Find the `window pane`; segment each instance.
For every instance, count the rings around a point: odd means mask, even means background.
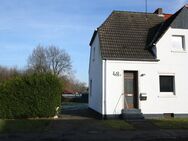
[[[174,76],[160,76],[160,92],[174,92]]]
[[[125,92],[129,94],[133,94],[133,79],[127,79],[125,82]]]
[[[183,40],[184,37],[183,36],[179,36],[176,35],[172,36],[172,44],[173,50],[183,50],[184,49]]]

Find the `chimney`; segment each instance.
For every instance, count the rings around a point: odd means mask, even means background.
[[[163,9],[161,8],[157,8],[159,9],[156,9],[154,13],[159,15],[163,15]]]

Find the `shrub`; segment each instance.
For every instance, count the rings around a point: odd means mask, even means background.
[[[15,77],[0,84],[0,118],[23,118],[44,117],[50,117],[55,115],[56,113],[56,108],[60,106],[61,102],[61,96],[60,94],[62,90],[61,83],[57,77],[49,73],[43,74],[45,73],[41,74],[27,74],[20,76]]]

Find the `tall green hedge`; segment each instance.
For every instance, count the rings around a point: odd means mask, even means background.
[[[61,96],[60,94],[62,90],[61,84],[58,78],[55,76],[49,73],[45,74],[34,74],[19,76],[16,77],[6,81],[0,84],[0,118],[23,118],[44,117],[50,117],[55,115],[56,113],[56,108],[60,106],[61,102]]]

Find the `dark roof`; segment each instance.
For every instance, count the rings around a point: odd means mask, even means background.
[[[157,14],[153,13],[147,13],[135,12],[117,11],[113,11],[111,14],[101,26],[95,31],[91,41],[90,44],[91,45],[97,33],[98,33],[99,37],[101,50],[101,54],[103,59],[124,60],[152,60],[150,61],[156,60],[156,56],[152,53],[151,48],[153,45],[155,43],[160,39],[169,27],[169,26],[173,26],[174,21],[178,18],[175,18],[181,13],[182,9],[188,8],[185,6],[182,8],[174,14],[169,16],[166,18]]]
[[[176,18],[179,14],[185,7],[182,8],[176,12],[176,13],[172,15],[164,22],[163,22],[158,30],[158,32],[157,32],[155,37],[153,38],[153,42],[150,43],[152,44],[158,42],[160,39],[164,34],[170,26],[173,26],[173,22],[174,22]]]
[[[131,12],[118,11],[114,11],[107,19],[98,29],[97,31],[98,31],[100,41],[101,53],[103,59],[115,59],[122,60],[120,59],[127,60],[131,59],[138,60],[155,60],[155,56],[152,53],[148,47],[156,33],[159,27],[163,21],[163,17],[159,16],[156,14],[150,14]]]

